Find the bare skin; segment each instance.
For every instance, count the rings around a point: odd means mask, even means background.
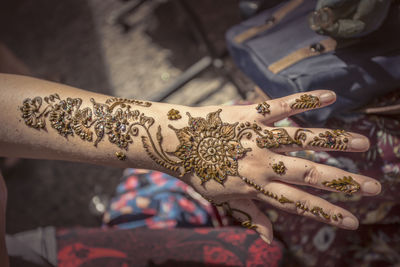
[[[327,129],[304,129],[271,127],[275,121],[305,111],[311,108],[293,108],[293,103],[304,94],[297,94],[282,98],[268,101],[268,112],[257,112],[259,105],[191,107],[161,103],[134,102],[129,100],[107,100],[111,97],[82,90],[63,85],[21,76],[0,74],[2,93],[0,101],[0,156],[75,161],[104,165],[150,169],[164,172],[177,177],[193,187],[200,194],[215,204],[229,205],[232,209],[246,212],[232,212],[233,216],[255,229],[268,244],[273,240],[272,226],[267,217],[254,205],[253,200],[260,200],[276,208],[318,220],[341,228],[353,230],[358,228],[358,219],[348,211],[327,201],[298,189],[295,185],[305,185],[326,190],[360,194],[367,196],[378,195],[381,189],[379,182],[371,178],[301,159],[294,159],[281,153],[300,150],[362,152],[369,149],[368,138],[355,133],[334,132]],[[90,110],[93,115],[90,120],[78,122],[86,125],[84,134],[80,124],[69,133],[67,128],[57,129],[60,124],[60,114],[68,114],[62,108],[57,110],[57,104],[68,98],[80,99],[70,113],[81,119],[83,115],[76,115],[78,110]],[[100,123],[106,116],[96,117],[95,104],[106,105],[109,114],[117,114],[118,110],[132,114],[127,117],[131,128],[129,143],[114,131],[129,131],[120,130],[125,122],[117,125],[113,119],[113,127]],[[332,104],[336,98],[333,92],[325,90],[309,92],[317,100],[319,105],[309,105],[312,109]],[[34,97],[40,97],[42,102],[36,113],[32,115],[31,108],[39,103]],[[38,117],[41,111],[45,127],[36,120],[32,121],[30,115]],[[103,137],[99,138],[101,125],[106,129]],[[345,185],[335,183],[347,176]],[[140,123],[141,114],[150,120]],[[55,94],[57,98],[45,100],[45,97]],[[284,138],[278,135],[283,133],[288,135]],[[327,130],[331,136],[325,137]],[[136,131],[132,125],[138,125]],[[275,164],[281,167],[271,168]],[[331,139],[336,141],[330,144]]]

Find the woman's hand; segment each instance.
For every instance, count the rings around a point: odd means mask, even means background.
[[[358,228],[358,220],[353,214],[320,198],[297,188],[296,185],[303,185],[346,194],[359,194],[370,196],[378,194],[381,189],[379,182],[371,178],[347,172],[340,169],[285,155],[281,152],[303,150],[361,152],[369,149],[369,140],[361,135],[340,130],[298,128],[288,127],[284,128],[268,126],[281,119],[310,109],[322,107],[334,103],[336,96],[332,91],[319,90],[304,94],[296,94],[286,97],[248,106],[212,107],[196,108],[181,118],[178,123],[170,123],[169,127],[174,131],[179,142],[176,148],[164,153],[165,157],[158,158],[160,164],[181,174],[183,180],[192,186],[203,196],[215,205],[222,205],[245,226],[257,230],[268,243],[272,240],[272,227],[270,221],[254,204],[253,200],[263,201],[277,208],[321,221],[342,228],[354,230]],[[157,156],[150,148],[150,153],[154,153],[154,160]]]
[[[152,169],[162,171],[181,178],[211,202],[227,207],[229,212],[246,226],[257,230],[265,240],[272,240],[271,224],[263,213],[254,205],[253,200],[260,200],[278,208],[312,218],[347,229],[357,229],[358,221],[351,213],[324,200],[298,189],[293,185],[303,185],[350,194],[377,195],[380,191],[380,184],[371,178],[301,159],[285,156],[282,152],[309,149],[318,151],[335,150],[350,152],[366,151],[369,146],[368,139],[360,135],[339,130],[283,128],[271,126],[274,122],[294,114],[328,105],[335,101],[335,94],[330,91],[322,90],[288,96],[255,105],[241,106],[190,107],[106,96],[62,85],[22,76],[0,74],[0,84],[2,91],[0,102],[0,156],[77,161],[105,165]]]

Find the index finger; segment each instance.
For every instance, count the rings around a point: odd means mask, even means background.
[[[328,90],[317,90],[309,92],[293,94],[285,97],[269,100],[253,105],[258,115],[255,117],[264,123],[269,123],[277,121],[293,115],[301,113],[308,110],[316,109],[324,107],[330,105],[336,101],[336,96],[335,92]]]

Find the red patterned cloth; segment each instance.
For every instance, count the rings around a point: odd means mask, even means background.
[[[172,266],[177,267],[182,266],[244,266],[248,267],[265,266],[282,266],[283,254],[281,245],[277,242],[268,245],[253,231],[236,227],[223,227],[225,228],[157,229],[138,228],[127,230],[109,230],[77,228],[77,229],[59,230],[57,234],[58,254],[58,267],[76,267],[121,266],[125,267],[132,266],[138,267],[143,266]]]

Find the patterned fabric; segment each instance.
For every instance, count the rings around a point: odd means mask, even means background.
[[[370,138],[371,146],[370,150],[364,153],[321,152],[303,151],[296,152],[291,155],[305,158],[320,163],[331,165],[351,172],[358,173],[375,178],[382,183],[382,193],[375,197],[364,197],[356,195],[350,197],[340,193],[335,193],[304,187],[305,190],[321,197],[354,213],[360,219],[360,228],[356,231],[343,230],[302,217],[272,210],[266,207],[262,207],[273,221],[274,229],[287,245],[292,253],[306,266],[394,266],[400,262],[400,200],[399,196],[400,182],[400,120],[393,117],[359,115],[351,117],[329,120],[326,127],[336,129],[344,129],[362,134]],[[294,126],[293,122],[287,120],[279,122],[280,126]]]
[[[238,228],[226,228],[219,229],[205,228],[181,229],[153,229],[139,228],[127,230],[76,229],[58,230],[58,267],[65,267],[92,267],[104,266],[111,267],[116,266],[121,267],[136,266],[172,266],[176,267],[199,266],[246,266],[250,267],[263,266],[281,266],[283,257],[282,248],[277,241],[268,246],[254,231]]]
[[[130,229],[138,227],[145,227],[154,229],[161,228],[212,226],[213,214],[213,210],[212,206],[193,190],[190,186],[175,178],[160,172],[135,169],[126,169],[121,182],[117,188],[116,196],[112,199],[110,207],[103,217],[103,221],[107,227],[114,227],[122,229]]]

